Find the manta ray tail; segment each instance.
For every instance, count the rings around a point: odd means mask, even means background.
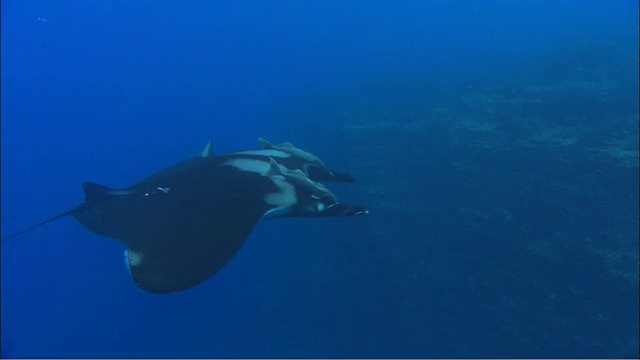
[[[18,236],[42,226],[66,216],[78,214],[90,209],[93,205],[106,197],[115,190],[99,184],[88,182],[84,182],[82,185],[85,196],[85,202],[73,209],[69,210],[45,220],[4,238],[2,238],[2,242]]]
[[[8,236],[4,238],[2,238],[2,241],[8,240],[28,232],[49,223],[59,219],[66,216],[70,215],[76,210],[74,209],[73,209],[57,215],[29,227],[18,232]]]

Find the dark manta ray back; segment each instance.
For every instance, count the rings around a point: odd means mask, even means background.
[[[167,293],[185,290],[209,278],[229,262],[260,219],[286,216],[305,217],[348,216],[367,213],[363,207],[338,203],[334,194],[317,181],[355,181],[350,175],[329,171],[318,158],[290,144],[273,145],[260,138],[262,148],[217,156],[212,156],[210,143],[199,156],[167,168],[125,189],[112,189],[94,183],[84,183],[85,201],[74,209],[35,225],[10,237],[15,236],[70,214],[87,228],[97,234],[124,242],[128,247],[125,251],[126,264],[136,284],[145,290],[156,293]]]

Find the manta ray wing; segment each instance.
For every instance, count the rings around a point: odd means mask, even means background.
[[[126,264],[136,284],[143,289],[155,293],[168,293],[184,290],[196,285],[209,278],[229,262],[240,248],[261,216],[260,212],[246,209],[225,209],[224,205],[234,205],[219,197],[220,210],[212,209],[198,213],[188,212],[171,214],[165,225],[161,227],[162,232],[152,231],[133,240],[125,253]]]
[[[279,190],[268,177],[241,171],[229,166],[222,166],[214,159],[196,158],[164,170],[125,190],[108,190],[105,196],[87,195],[87,200],[72,215],[89,229],[101,235],[117,239],[127,244],[126,263],[134,280],[142,288],[153,293],[166,293],[184,290],[196,285],[210,277],[225,265],[236,253],[255,225],[273,206],[264,202],[265,195]],[[85,189],[96,189],[95,185],[85,186]]]

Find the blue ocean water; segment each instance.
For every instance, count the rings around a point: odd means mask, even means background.
[[[288,141],[319,156],[327,165],[355,175],[357,184],[330,184],[340,201],[367,205],[368,216],[332,219],[281,219],[260,222],[234,259],[213,278],[185,292],[160,296],[142,291],[132,282],[122,259],[123,244],[95,235],[68,217],[1,244],[2,357],[638,357],[638,3],[634,1],[456,1],[210,1],[10,0],[2,2],[2,232],[5,236],[81,203],[83,180],[123,188],[167,166],[197,154],[211,138],[216,154],[257,147],[258,136],[276,143]]]

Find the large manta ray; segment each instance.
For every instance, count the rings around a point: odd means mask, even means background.
[[[11,238],[68,215],[72,216],[94,233],[124,242],[128,246],[125,252],[126,264],[136,284],[143,289],[155,293],[170,293],[184,290],[194,286],[209,278],[229,262],[260,219],[279,217],[316,217],[347,216],[369,213],[363,207],[338,203],[334,194],[317,181],[355,182],[354,178],[349,175],[328,170],[316,156],[297,148],[289,143],[274,145],[260,138],[261,149],[244,151],[214,157],[211,151],[211,143],[197,156],[169,167],[127,188],[114,189],[88,182],[83,183],[85,201],[75,208],[30,227],[3,240]]]

